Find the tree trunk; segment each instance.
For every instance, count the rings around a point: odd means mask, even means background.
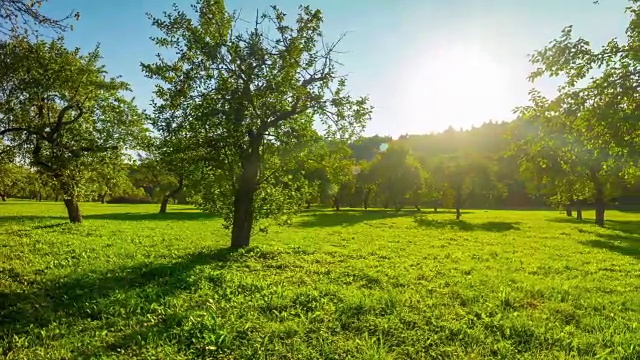
[[[6,196],[5,194],[0,194],[0,198],[1,198],[3,202],[6,202],[7,201]]]
[[[307,201],[306,205],[306,209],[311,209],[311,202]]]
[[[417,204],[416,203],[415,208],[417,211],[421,211],[421,209],[419,205]]]
[[[584,220],[583,219],[583,216],[582,211],[579,207],[577,210],[576,208],[576,219],[580,221]]]
[[[79,208],[79,205],[75,199],[71,198],[66,198],[65,200],[64,198],[64,203],[67,210],[69,221],[72,223],[81,223],[83,219]]]
[[[604,197],[596,197],[595,202],[595,224],[600,227],[604,227],[605,219],[605,215],[606,205],[604,199]]]
[[[456,216],[456,220],[460,220],[461,218],[461,208],[463,201],[462,202],[463,199],[461,193],[461,191],[458,191],[455,196],[455,202]]]
[[[438,208],[437,205],[433,207],[433,211],[436,212],[438,212]]]
[[[55,200],[53,201],[58,202],[59,200],[59,195],[57,192],[55,195]]]
[[[456,220],[460,220],[461,218],[461,211],[460,207],[456,205]]]
[[[572,209],[570,205],[567,205],[565,208],[565,213],[567,217],[571,217],[573,216]]]
[[[595,224],[600,227],[604,227],[605,217],[606,201],[605,203],[604,189],[599,177],[598,172],[595,168],[590,170],[591,178],[594,188],[595,215]]]
[[[162,197],[161,206],[159,212],[160,213],[166,213],[169,200],[170,200],[170,196],[168,194]]]
[[[159,213],[166,213],[167,211],[167,207],[169,202],[172,198],[175,200],[175,196],[183,189],[184,183],[184,179],[185,178],[181,177],[178,180],[178,185],[175,189],[170,192],[165,194],[162,199],[160,208]],[[175,201],[174,202],[175,205]]]
[[[363,207],[366,211],[369,207],[370,195],[370,191],[365,191],[364,197],[363,200]]]
[[[106,196],[108,194],[104,193],[100,195],[100,200],[101,204],[105,204]]]
[[[237,185],[234,197],[234,209],[231,239],[231,248],[239,248],[249,246],[254,217],[254,196],[258,186],[258,181],[260,161],[259,155],[260,139],[253,137],[250,144],[251,150],[242,160],[242,171],[237,180]]]
[[[42,200],[42,193],[38,193],[38,197],[37,195],[38,199],[38,201],[41,202]]]
[[[340,202],[337,196],[334,196],[333,203],[333,205],[336,211],[339,211],[340,209]]]

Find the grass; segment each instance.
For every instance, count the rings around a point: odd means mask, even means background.
[[[594,227],[588,214],[583,224],[554,212],[498,211],[469,211],[457,222],[451,213],[428,213],[346,210],[338,214],[324,210],[303,212],[291,228],[271,228],[269,234],[255,236],[253,247],[238,251],[227,250],[228,236],[216,217],[184,207],[172,207],[166,216],[155,214],[156,205],[118,205],[82,204],[87,220],[77,227],[66,223],[61,203],[10,202],[0,204],[0,355],[9,359],[144,358],[295,359],[412,359],[567,359],[590,358],[640,359],[640,220],[637,213],[610,212],[607,230]]]

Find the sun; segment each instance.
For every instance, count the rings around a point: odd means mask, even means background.
[[[499,60],[491,56],[491,52],[478,45],[450,44],[445,43],[423,50],[421,56],[415,59],[403,71],[401,92],[404,99],[406,116],[410,117],[416,128],[425,131],[440,131],[450,126],[456,128],[468,128],[472,125],[478,125],[489,120],[503,120],[495,118],[511,112],[510,98],[509,73],[501,64]]]

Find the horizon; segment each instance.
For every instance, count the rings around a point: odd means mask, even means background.
[[[442,3],[431,1],[405,0],[401,5],[378,1],[367,2],[358,0],[345,4],[335,0],[327,1],[313,0],[305,3],[323,11],[325,33],[329,39],[337,39],[341,33],[348,33],[340,47],[344,73],[349,74],[348,89],[354,96],[367,95],[374,110],[363,136],[390,136],[395,139],[402,135],[418,135],[441,132],[451,126],[455,129],[469,129],[490,121],[501,122],[514,120],[513,108],[528,104],[528,91],[534,87],[551,96],[561,79],[542,79],[531,85],[526,78],[532,69],[527,55],[543,47],[558,36],[564,27],[573,24],[575,36],[583,36],[597,48],[613,37],[624,38],[628,17],[624,10],[629,2],[625,0],[606,1],[596,5],[589,0],[570,0],[562,2],[526,0],[515,4],[507,0],[491,0],[482,2],[471,0],[458,0]],[[87,53],[99,42],[104,64],[112,76],[120,75],[131,85],[138,107],[148,110],[154,83],[143,76],[139,63],[153,61],[158,50],[148,37],[158,34],[146,16],[147,11],[156,16],[170,9],[171,0],[118,2],[119,7],[96,2],[76,3],[70,0],[61,0],[52,5],[45,5],[45,11],[54,15],[67,13],[71,9],[79,11],[81,15],[72,32],[65,34],[65,41],[69,47],[79,47]],[[225,1],[228,10],[241,9],[244,14],[257,7],[247,0]],[[297,1],[283,0],[277,4],[291,17],[297,14]],[[187,4],[180,4],[181,9],[188,10]]]

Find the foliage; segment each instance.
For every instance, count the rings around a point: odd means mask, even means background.
[[[68,30],[73,30],[73,25],[68,23],[72,18],[79,21],[80,13],[75,11],[70,11],[66,16],[59,18],[50,17],[41,12],[42,5],[47,3],[47,0],[0,0],[0,34],[7,36],[39,35],[41,29],[51,30],[59,34]]]
[[[638,106],[640,100],[636,86],[640,80],[640,20],[640,4],[636,1],[632,1],[632,5],[627,10],[631,18],[626,33],[628,42],[622,43],[613,38],[601,48],[594,50],[589,42],[582,38],[573,39],[571,25],[565,28],[558,39],[553,40],[550,44],[532,55],[530,62],[538,68],[528,78],[533,81],[543,76],[563,76],[566,80],[559,88],[559,96],[553,103],[555,109],[562,114],[571,127],[570,133],[581,139],[589,149],[609,149],[619,162],[631,162],[629,175],[638,171],[638,161],[640,153],[640,123],[638,116]],[[539,94],[533,91],[532,100],[535,106]]]
[[[611,212],[611,229],[599,229],[590,224],[568,223],[555,212],[478,211],[467,214],[458,222],[445,213],[413,217],[414,211],[390,212],[379,210],[339,212],[313,211],[303,213],[290,228],[273,227],[268,236],[261,236],[260,245],[238,251],[229,251],[219,218],[181,206],[161,217],[155,205],[83,205],[88,221],[81,228],[65,224],[61,207],[48,203],[1,203],[0,264],[0,346],[3,356],[33,359],[70,358],[271,358],[378,358],[411,359],[428,355],[434,358],[587,359],[602,357],[634,359],[640,357],[640,299],[632,289],[640,287],[638,262],[640,225],[636,214]]]
[[[295,157],[307,142],[314,141],[317,135],[314,124],[319,125],[327,138],[348,139],[360,133],[371,111],[367,98],[354,98],[346,92],[346,79],[338,74],[334,57],[337,44],[326,44],[322,36],[322,16],[319,10],[303,7],[292,25],[288,23],[285,14],[274,6],[270,12],[256,17],[254,25],[245,31],[236,24],[237,14],[227,12],[222,0],[201,0],[194,5],[195,19],[177,7],[162,18],[151,17],[153,24],[163,35],[153,39],[157,46],[177,52],[174,61],[159,55],[157,63],[143,65],[143,70],[148,77],[162,81],[155,93],[158,100],[154,107],[154,114],[168,114],[185,108],[190,116],[172,118],[171,129],[185,129],[190,138],[188,143],[203,154],[198,157],[200,187],[209,191],[200,195],[202,209],[219,212],[232,229],[232,246],[248,246],[254,222],[266,218],[278,218],[298,209],[308,198],[297,190],[305,181],[304,176],[293,176],[289,170],[297,163]]]
[[[369,172],[370,176],[376,179],[376,194],[384,199],[384,202],[394,205],[398,212],[403,206],[405,200],[414,200],[413,203],[419,203],[420,197],[424,190],[424,173],[417,161],[406,147],[392,145],[385,151],[378,154],[376,158],[372,163]]]
[[[105,68],[99,64],[101,57],[97,48],[85,55],[80,54],[80,49],[68,50],[61,39],[31,42],[21,37],[0,43],[0,77],[3,81],[3,92],[0,98],[0,113],[4,114],[0,122],[0,135],[35,167],[48,174],[55,181],[66,201],[71,221],[80,222],[81,218],[76,202],[87,195],[89,187],[92,166],[134,144],[143,132],[142,121],[132,100],[125,99],[122,93],[129,90],[129,85],[117,78],[107,78]]]

